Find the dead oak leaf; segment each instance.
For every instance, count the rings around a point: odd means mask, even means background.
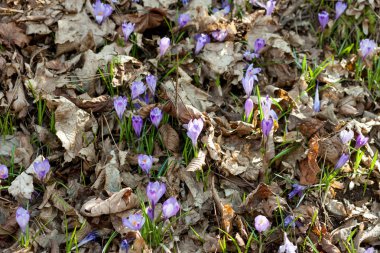
[[[20,47],[24,47],[25,45],[29,43],[30,39],[24,32],[23,29],[19,28],[16,24],[17,23],[11,22],[13,23],[0,23],[0,42],[5,45],[9,47],[12,45],[16,45]]]
[[[319,140],[318,136],[314,135],[309,141],[309,149],[306,158],[300,162],[300,169],[301,175],[300,180],[300,184],[305,185],[311,185],[317,183],[318,181],[317,175],[320,171],[319,164],[318,166],[317,160],[319,149],[318,138]]]
[[[146,30],[160,26],[166,16],[166,11],[162,9],[158,8],[151,8],[146,10],[148,11],[146,12],[126,15],[129,22],[135,23],[135,32],[142,33]]]

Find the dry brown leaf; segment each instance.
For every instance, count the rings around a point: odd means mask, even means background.
[[[113,103],[113,100],[107,95],[101,95],[101,96],[89,99],[83,99],[64,96],[80,108],[90,113],[101,112],[107,110],[112,107]]]
[[[313,118],[307,118],[302,120],[299,126],[301,134],[304,136],[308,138],[309,138],[319,130],[325,125],[325,121],[323,121]]]
[[[148,8],[143,12],[135,14],[130,14],[126,15],[128,21],[134,23],[135,23],[135,32],[142,33],[146,30],[160,26],[166,16],[166,11],[162,9],[158,8]]]
[[[20,47],[23,47],[30,42],[30,37],[26,36],[23,30],[16,25],[17,24],[13,22],[11,23],[0,23],[0,42],[4,45],[8,47],[12,45],[16,45]]]
[[[309,140],[309,149],[307,154],[307,158],[303,159],[305,160],[300,161],[300,174],[301,172],[300,180],[300,184],[305,185],[312,185],[318,182],[319,180],[320,179],[316,176],[320,171],[319,164],[318,166],[317,160],[319,148],[318,140],[318,136],[315,135],[314,137]]]
[[[110,159],[104,167],[103,170],[105,170],[105,183],[104,188],[108,193],[113,192],[111,193],[119,192],[121,188],[121,180],[119,168],[119,165],[116,154],[114,150],[113,149],[110,153]]]
[[[124,188],[118,192],[113,194],[109,199],[103,200],[99,198],[94,198],[84,203],[80,211],[84,216],[95,217],[106,214],[111,214],[120,212],[139,207],[139,201],[136,195],[133,193],[131,188]]]
[[[159,132],[162,138],[164,146],[170,151],[174,153],[178,153],[179,151],[180,140],[179,137],[178,133],[169,125],[171,124],[165,124],[159,128]]]
[[[205,165],[206,151],[200,150],[199,149],[198,156],[193,158],[190,162],[186,168],[186,171],[190,171],[192,172],[200,170],[202,170],[203,165]]]

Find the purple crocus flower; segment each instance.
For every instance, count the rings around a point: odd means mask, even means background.
[[[25,209],[21,207],[18,207],[17,211],[16,209],[16,220],[21,229],[23,233],[25,233],[27,225],[28,225],[30,217],[29,212]]]
[[[0,167],[0,179],[4,179],[8,178],[8,168],[4,165],[1,164]]]
[[[263,114],[263,118],[266,119],[273,118],[271,119],[278,120],[278,117],[276,113],[273,109],[271,109],[272,102],[268,95],[267,95],[265,99],[261,100],[261,105]]]
[[[268,118],[270,119],[263,119],[261,122],[261,128],[263,133],[265,137],[268,137],[271,130],[272,130],[274,123],[272,118]]]
[[[154,207],[158,202],[161,197],[165,194],[166,190],[166,186],[164,183],[156,182],[149,182],[147,188],[146,192],[148,199],[149,199],[153,209],[154,209]]]
[[[128,253],[130,247],[128,241],[125,239],[123,239],[120,244],[120,249],[119,253]]]
[[[195,36],[196,44],[195,50],[195,54],[198,54],[205,45],[210,42],[210,37],[206,34],[205,34],[201,33],[203,34],[198,34]]]
[[[258,55],[260,54],[252,53],[248,50],[246,51],[245,51],[243,55],[246,60],[249,61],[254,60],[252,59],[257,58],[260,56]]]
[[[91,232],[76,245],[77,246],[73,248],[70,250],[75,250],[76,247],[78,247],[78,248],[83,245],[87,244],[89,242],[95,240],[98,236],[99,238],[99,233],[98,235],[97,231],[93,231]]]
[[[284,244],[279,247],[278,253],[296,253],[297,251],[297,246],[292,243],[288,238],[286,232],[284,232]]]
[[[251,3],[259,6],[265,9],[266,9],[266,16],[271,16],[271,15],[273,12],[275,7],[276,1],[270,0],[266,2],[266,4],[261,3],[256,0],[251,0]]]
[[[136,230],[136,231],[141,229],[144,224],[145,220],[145,218],[140,214],[133,214],[126,218],[122,218],[122,222],[124,226],[132,230]]]
[[[50,165],[48,159],[44,159],[43,161],[38,161],[34,162],[33,166],[34,168],[35,173],[39,180],[43,181],[47,174],[50,170]]]
[[[96,0],[96,2],[92,5],[95,18],[98,24],[100,24],[108,17],[112,14],[113,10],[111,6],[112,5],[102,3],[100,0]]]
[[[245,112],[246,120],[249,120],[249,118],[253,110],[253,106],[254,106],[253,102],[251,98],[248,98],[245,103],[244,109],[245,107]]]
[[[255,68],[254,69],[253,64],[250,64],[246,72],[245,76],[242,80],[243,87],[247,96],[249,97],[251,94],[252,93],[255,81],[259,82],[258,81],[258,79],[257,74],[261,72],[261,68]]]
[[[342,167],[346,164],[350,157],[350,155],[348,154],[343,153],[336,164],[334,168],[336,169],[340,169]]]
[[[320,110],[320,106],[319,91],[319,85],[317,82],[316,88],[314,102],[313,108],[314,112],[319,112]]]
[[[347,144],[350,140],[351,141],[354,136],[354,132],[350,129],[351,130],[342,130],[339,135],[340,139],[343,144]]]
[[[306,188],[306,186],[303,186],[298,184],[294,184],[292,185],[293,189],[288,195],[288,198],[291,199],[296,195],[298,195],[300,198],[303,194],[303,192]]]
[[[146,209],[146,213],[150,220],[153,221],[154,219],[154,211],[152,207],[147,207]]]
[[[375,251],[374,247],[370,247],[366,249],[363,253],[375,253]]]
[[[165,219],[169,219],[171,217],[175,216],[178,212],[180,210],[180,206],[178,202],[175,197],[170,197],[170,198],[166,200],[163,204],[162,209],[163,214]]]
[[[347,7],[347,4],[343,2],[340,0],[336,3],[335,8],[335,12],[336,12],[335,16],[335,20],[336,20],[343,14]]]
[[[271,225],[269,220],[264,216],[263,215],[259,215],[255,217],[255,221],[254,225],[256,230],[261,233],[269,229]]]
[[[154,96],[156,88],[157,82],[157,77],[153,75],[149,74],[146,78],[146,82],[147,84],[149,89]]]
[[[361,134],[359,134],[356,139],[355,149],[358,149],[365,145],[368,142],[369,138],[370,137],[365,137]]]
[[[218,30],[220,29],[216,30],[211,33],[213,38],[218,41],[220,42],[224,41],[228,34],[227,30]]]
[[[189,0],[182,0],[182,4],[185,6],[187,6],[189,4]]]
[[[165,55],[165,54],[170,46],[170,39],[167,37],[162,38],[158,43],[159,47],[160,54],[159,52],[160,57],[161,56]]]
[[[259,38],[255,40],[254,47],[254,52],[257,54],[259,54],[262,48],[264,48],[266,44],[265,40],[261,38]]]
[[[362,56],[363,61],[366,57],[371,55],[376,47],[377,47],[377,45],[375,41],[368,39],[363,39],[365,40],[361,40],[360,45],[360,51],[362,55]]]
[[[318,18],[320,25],[322,29],[322,31],[323,31],[328,23],[329,19],[329,15],[326,11],[322,11],[322,12],[318,14]]]
[[[121,120],[126,109],[128,102],[127,103],[127,98],[124,96],[120,96],[114,99],[114,106],[116,113],[120,120]]]
[[[122,24],[122,33],[123,31],[125,41],[128,41],[129,37],[134,30],[135,26],[135,24],[130,22],[128,23],[127,24],[125,20]]]
[[[141,155],[138,155],[138,163],[142,170],[148,174],[149,174],[151,168],[153,163],[153,159],[152,156],[143,154],[139,154]]]
[[[183,28],[191,19],[190,15],[186,13],[179,15],[178,20],[179,28]]]
[[[197,145],[197,140],[203,128],[204,123],[202,119],[201,118],[197,119],[191,119],[187,125],[185,125],[187,129],[187,135],[191,140],[194,147]]]
[[[285,217],[284,222],[284,226],[287,227],[289,226],[293,228],[302,226],[302,223],[297,220],[295,220],[295,217],[291,215],[289,215]]]
[[[143,120],[141,116],[137,115],[138,116],[133,115],[132,118],[132,125],[135,133],[137,137],[140,137],[143,125]]]
[[[141,95],[146,91],[146,87],[142,81],[134,81],[133,83],[132,81],[131,92],[132,99],[134,99]]]
[[[163,116],[161,109],[160,109],[157,107],[153,108],[150,112],[150,117],[152,124],[156,126],[156,128],[158,128]]]

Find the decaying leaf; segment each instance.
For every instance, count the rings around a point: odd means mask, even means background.
[[[113,194],[109,199],[103,200],[99,198],[94,198],[90,200],[83,204],[80,212],[85,216],[94,217],[106,214],[111,214],[120,212],[139,207],[139,201],[137,197],[130,188],[124,188],[118,192]]]
[[[116,154],[114,150],[113,149],[110,153],[110,159],[108,163],[104,166],[103,170],[105,170],[105,185],[104,187],[107,192],[119,192],[121,188],[121,180],[119,168],[119,165]]]
[[[162,9],[156,8],[148,8],[145,10],[137,14],[128,14],[127,17],[128,21],[136,24],[135,28],[135,32],[143,33],[145,30],[153,28],[160,26],[166,16],[166,11]]]
[[[16,25],[16,23],[12,22],[10,23],[0,23],[0,40],[1,44],[3,44],[9,47],[12,45],[16,45],[20,47],[23,47],[30,42],[30,37],[26,36],[23,30]]]
[[[23,172],[15,178],[12,182],[9,188],[8,187],[8,191],[13,197],[18,198],[31,199],[31,195],[34,191],[33,182],[33,177],[24,172]]]
[[[314,137],[309,140],[309,149],[307,153],[307,157],[299,163],[300,167],[300,184],[305,185],[312,185],[318,182],[320,178],[316,177],[320,170],[317,160],[319,149],[318,138],[319,140],[318,136],[315,135]]]
[[[199,150],[198,155],[198,156],[193,158],[190,162],[186,168],[186,172],[187,171],[191,172],[190,171],[194,172],[195,171],[202,170],[203,165],[205,165],[206,152],[202,150]]]
[[[160,127],[159,130],[161,136],[164,144],[167,149],[174,153],[178,153],[179,151],[179,147],[180,141],[179,136],[175,129],[174,129],[169,125],[171,124],[165,124]]]

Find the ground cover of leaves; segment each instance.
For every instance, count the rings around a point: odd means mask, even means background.
[[[194,0],[185,1],[155,0],[97,2],[86,0],[5,0],[0,3],[0,252],[340,252],[377,252],[380,248],[380,165],[377,159],[380,133],[379,100],[380,90],[379,23],[380,1],[311,1],[289,0],[263,2]],[[165,193],[155,204],[146,190],[149,182],[159,182],[166,187]],[[143,214],[144,225],[133,222]],[[148,206],[155,210],[151,221]],[[336,6],[345,4],[341,14]],[[375,46],[362,46],[374,40]]]

